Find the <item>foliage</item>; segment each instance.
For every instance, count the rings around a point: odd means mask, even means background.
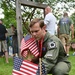
[[[16,14],[14,10],[15,10],[15,9],[9,1],[10,0],[3,0],[1,4],[1,8],[5,11],[3,12],[4,16],[4,20],[3,18],[4,25],[8,28],[9,28],[11,24],[17,25],[16,24]],[[8,2],[9,2],[9,3],[8,4]]]
[[[52,7],[53,11],[53,12],[59,21],[60,16],[61,17],[63,13],[64,12],[66,11],[70,13],[72,9],[73,10],[75,7],[75,3],[73,1],[67,0],[53,0],[53,2],[51,1],[48,2],[48,5]]]
[[[11,24],[14,24],[16,27],[16,10],[15,6],[16,8],[15,1],[17,0],[3,0],[1,3],[1,8],[5,11],[3,12],[4,16],[3,21],[5,26],[7,27],[5,28],[9,28]],[[31,20],[37,16],[39,17],[39,13],[40,14],[41,14],[40,16],[42,19],[41,15],[42,17],[43,15],[40,13],[40,10],[36,8],[33,8],[25,6],[21,6],[22,9],[21,10],[22,13],[21,14],[22,16],[23,28],[24,33],[26,34],[28,30],[28,27],[29,23],[27,23],[31,21]],[[36,13],[35,11],[36,9]],[[34,14],[34,17],[33,16]]]
[[[56,16],[58,20],[59,20],[59,19],[62,15],[64,11],[66,11],[71,12],[69,11],[75,9],[75,0],[30,0],[28,1],[33,1],[43,3],[41,4],[46,4],[52,7],[54,15]],[[3,0],[1,1],[0,2],[1,6],[0,7],[4,10],[3,15],[4,13],[4,20],[3,18],[4,23],[8,29],[12,23],[13,24],[16,26],[16,7],[15,3],[16,5],[16,0]],[[37,9],[31,7],[23,6],[21,6],[22,9],[21,10],[22,14],[21,12],[23,20],[25,23],[26,21],[29,22],[34,18],[37,17],[44,18],[44,14],[42,14],[44,11],[40,9],[35,8]],[[23,31],[27,32],[27,28],[25,29],[26,28],[22,28],[26,30]],[[26,23],[24,24],[28,26],[29,24],[30,23]]]
[[[71,16],[72,21],[73,19],[74,25],[74,29],[75,27],[75,11]]]

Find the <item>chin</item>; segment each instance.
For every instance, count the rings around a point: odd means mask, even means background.
[[[34,38],[37,40],[39,40],[39,38]]]

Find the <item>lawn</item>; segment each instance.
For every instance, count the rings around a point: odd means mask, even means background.
[[[71,51],[70,54],[69,60],[71,63],[72,67],[70,72],[69,75],[74,75],[75,73],[75,56],[73,56],[73,51]]]
[[[0,75],[12,75],[13,62],[13,59],[11,58],[9,58],[9,62],[11,63],[7,63],[6,64],[5,59],[4,57],[1,58],[0,56]]]
[[[5,58],[3,57],[1,58],[0,59],[0,75],[12,75],[13,63],[13,58],[9,58],[9,62],[11,63],[7,64],[5,62]],[[69,75],[74,75],[75,73],[75,56],[72,55],[73,51],[70,51],[70,57],[68,58],[71,63],[72,67],[70,72]]]

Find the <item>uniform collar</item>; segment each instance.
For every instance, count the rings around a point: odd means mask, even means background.
[[[49,32],[47,32],[44,38],[44,41],[42,42],[44,42],[51,36]]]

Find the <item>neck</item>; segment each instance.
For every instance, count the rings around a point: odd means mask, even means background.
[[[46,35],[46,31],[42,33],[44,34],[43,35],[40,40],[43,39],[44,39],[45,35]]]

